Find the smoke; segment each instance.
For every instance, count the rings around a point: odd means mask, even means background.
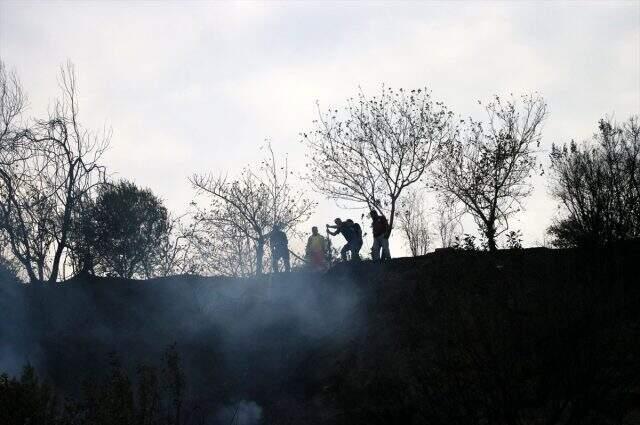
[[[26,289],[23,284],[7,275],[0,274],[0,373],[6,373],[10,375],[18,375],[26,364],[37,364],[41,358],[40,347],[32,328],[26,325],[29,323]]]
[[[216,416],[217,422],[221,425],[257,425],[260,423],[262,416],[262,409],[258,404],[253,401],[247,401],[243,400],[234,404],[220,408]]]
[[[16,285],[7,297],[3,290],[0,307],[9,306],[1,311],[0,371],[15,373],[29,360],[39,372],[68,394],[77,395],[83,379],[95,379],[95,374],[106,370],[109,353],[116,352],[133,377],[138,364],[158,365],[166,346],[175,343],[186,375],[189,397],[209,403],[208,413],[218,419],[231,411],[238,412],[236,423],[258,423],[268,405],[297,405],[304,396],[304,385],[298,379],[314,368],[313,361],[329,348],[339,346],[350,340],[363,323],[358,288],[345,276],[338,278],[309,273],[290,273],[251,279],[235,279],[182,277],[137,281],[117,279],[96,279],[84,282],[76,281],[50,288],[31,288]]]

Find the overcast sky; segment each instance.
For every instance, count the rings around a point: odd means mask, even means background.
[[[339,106],[360,87],[371,94],[383,84],[395,87],[414,88],[426,86],[460,116],[481,114],[477,101],[499,94],[539,92],[547,99],[549,115],[543,130],[543,147],[547,152],[552,143],[590,138],[600,117],[610,115],[621,121],[640,112],[640,1],[554,2],[203,2],[37,2],[0,0],[0,56],[20,77],[30,99],[29,115],[42,116],[57,93],[58,66],[70,58],[79,72],[81,119],[86,126],[98,129],[108,124],[114,132],[105,163],[116,176],[129,178],[159,194],[173,212],[184,211],[194,195],[186,178],[194,172],[234,172],[260,158],[259,146],[268,138],[279,153],[287,153],[299,171],[303,171],[304,151],[297,134],[310,128],[316,113],[315,102]],[[541,241],[555,208],[543,179],[538,179],[535,192],[514,227],[523,230],[527,246]],[[321,226],[337,215],[348,215],[318,195],[321,204],[312,222]]]

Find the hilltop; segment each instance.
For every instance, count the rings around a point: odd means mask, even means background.
[[[109,353],[117,353],[123,368],[135,377],[136,365],[157,363],[167,346],[175,343],[187,382],[183,408],[193,422],[206,417],[209,423],[223,423],[233,411],[236,423],[379,424],[521,424],[638,423],[640,400],[640,288],[637,271],[640,244],[630,243],[600,250],[550,250],[542,248],[488,252],[442,251],[415,258],[402,258],[383,263],[338,264],[323,274],[301,272],[244,279],[180,276],[142,281],[91,277],[69,281],[54,287],[2,285],[2,346],[0,368],[15,375],[27,361],[63,394],[82,398],[82,381],[99,379],[109,373]]]

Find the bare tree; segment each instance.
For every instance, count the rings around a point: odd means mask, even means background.
[[[303,142],[309,147],[311,160],[308,164],[308,181],[318,191],[333,199],[353,202],[366,205],[368,209],[375,209],[389,218],[390,230],[393,226],[397,203],[404,190],[421,179],[428,168],[451,138],[452,132],[450,122],[452,114],[439,102],[434,102],[426,88],[407,92],[402,89],[396,91],[383,87],[379,96],[367,97],[360,91],[356,99],[349,99],[343,115],[336,109],[330,109],[325,113],[319,112],[319,119],[314,121],[315,129],[308,134],[303,132]]]
[[[580,147],[574,142],[561,148],[553,146],[551,154],[551,188],[553,196],[562,204],[564,215],[549,228],[549,232],[554,238],[554,244],[559,246],[600,245],[620,240],[640,237],[640,124],[638,116],[633,116],[620,126],[609,119],[600,120],[598,130],[593,138],[593,142]]]
[[[197,254],[195,233],[196,233],[195,223],[186,221],[186,215],[175,217],[169,216],[167,222],[167,231],[162,236],[152,258],[151,258],[147,267],[150,276],[161,277],[173,275],[192,274],[198,273],[200,270],[197,259]]]
[[[12,253],[24,267],[30,280],[55,282],[59,275],[62,257],[68,246],[74,211],[81,207],[81,201],[104,177],[104,168],[98,163],[108,144],[108,135],[98,136],[83,128],[78,120],[79,114],[76,77],[72,63],[68,63],[61,70],[60,86],[62,95],[52,108],[47,119],[35,121],[30,127],[15,134],[19,149],[25,149],[19,160],[13,164],[12,172],[3,174],[0,208],[0,226],[8,236]]]
[[[235,277],[250,277],[256,274],[255,242],[238,231],[236,227],[213,225],[206,221],[195,222],[197,226],[192,236],[193,246],[195,250],[195,262],[198,272],[210,275],[219,275]],[[268,264],[269,258],[263,258],[262,265],[263,269]]]
[[[254,259],[256,272],[261,273],[264,253],[265,237],[272,222],[268,210],[269,202],[264,184],[257,179],[250,169],[246,168],[237,180],[230,180],[225,176],[201,176],[195,175],[190,179],[198,194],[207,194],[211,199],[211,203],[208,209],[200,212],[195,218],[208,226],[208,231],[214,238],[223,240],[228,237],[237,238],[238,234],[244,239],[251,242],[254,247],[255,254]]]
[[[36,235],[44,233],[38,228],[42,221],[42,217],[35,218],[43,209],[40,203],[42,196],[37,189],[30,184],[36,177],[33,169],[27,165],[35,155],[34,151],[24,138],[20,136],[22,132],[18,122],[26,106],[26,96],[15,72],[8,72],[3,62],[0,60],[0,229],[4,240],[10,247],[11,254],[25,267],[28,278],[33,281],[37,280],[31,260],[35,259],[36,263],[41,262],[40,253],[32,252],[29,245],[24,246],[24,251],[20,249],[20,242],[30,236],[31,226],[27,226],[25,222],[33,221]],[[34,207],[26,210],[32,213],[25,217],[21,213],[26,202]],[[47,246],[47,242],[41,240],[35,249]]]
[[[0,279],[3,283],[11,281],[17,282],[21,282],[20,275],[20,269],[19,265],[13,258],[6,248],[5,241],[0,239],[0,259]]]
[[[496,238],[509,228],[508,219],[522,209],[522,201],[531,193],[530,178],[537,165],[535,150],[539,145],[541,125],[546,113],[546,105],[541,97],[534,95],[526,95],[521,98],[522,106],[513,98],[506,101],[496,96],[493,101],[485,106],[488,118],[486,124],[470,120],[455,142],[448,145],[440,163],[437,181],[435,186],[447,194],[459,200],[473,217],[481,232],[486,237],[489,250],[493,251],[497,249]]]
[[[445,196],[440,196],[436,205],[437,220],[436,224],[441,245],[442,248],[452,247],[462,233],[462,226],[460,219],[463,212],[459,210],[459,205],[456,199],[451,199]]]
[[[412,189],[401,201],[401,210],[398,215],[399,228],[413,257],[427,254],[432,243],[432,235],[425,205],[424,193]]]
[[[31,281],[42,280],[46,264],[46,255],[54,239],[48,231],[51,223],[49,212],[51,205],[48,192],[42,187],[39,170],[46,164],[36,146],[24,137],[24,131],[19,123],[26,106],[26,96],[15,72],[8,72],[3,62],[0,62],[0,227],[4,241],[10,248],[12,254],[26,269],[25,271]],[[24,241],[35,241],[34,245],[25,244]]]
[[[261,274],[263,269],[264,249],[270,229],[277,224],[285,231],[295,230],[296,225],[306,221],[310,215],[315,203],[307,199],[302,191],[296,191],[289,183],[290,172],[286,158],[281,164],[277,160],[270,144],[266,146],[267,156],[255,172],[251,167],[245,168],[237,179],[230,179],[225,175],[194,175],[190,180],[197,192],[208,195],[211,201],[210,207],[199,212],[196,219],[209,226],[210,235],[218,240],[214,246],[221,244],[231,245],[234,251],[240,253],[244,252],[248,241],[254,247],[255,273]]]
[[[26,98],[20,82],[15,72],[9,72],[0,58],[0,173],[6,174],[11,173],[10,167],[17,161],[22,159],[22,155],[30,153],[20,145],[22,140],[16,135],[19,131],[19,125],[18,121],[24,112],[26,105]]]

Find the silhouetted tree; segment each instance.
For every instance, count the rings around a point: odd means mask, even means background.
[[[20,147],[23,140],[18,136],[19,130],[19,120],[26,107],[26,97],[21,84],[15,72],[9,72],[4,63],[0,58],[0,174],[3,178],[13,171],[9,168],[22,158],[20,154],[29,153]]]
[[[23,138],[18,136],[21,130],[19,121],[26,104],[26,97],[16,73],[7,71],[5,64],[0,59],[0,239],[3,249],[3,265],[10,261],[5,252],[5,247],[10,247],[9,251],[12,251],[18,237],[16,230],[19,224],[15,222],[14,208],[13,204],[18,196],[16,192],[24,180],[29,180],[23,165],[33,154]],[[21,261],[26,260],[24,256],[16,258]],[[35,274],[31,274],[30,279],[35,281]]]
[[[255,242],[240,231],[234,226],[217,223],[213,224],[207,220],[206,215],[196,215],[196,227],[192,235],[193,245],[196,253],[195,259],[199,272],[211,275],[219,275],[237,277],[248,277],[256,275],[256,257]],[[268,262],[269,258],[263,258],[262,264],[263,268]]]
[[[496,238],[508,228],[508,219],[522,209],[522,202],[531,192],[530,178],[536,167],[535,149],[539,146],[541,125],[546,113],[546,105],[541,97],[531,95],[522,97],[522,106],[514,98],[506,101],[496,96],[493,101],[485,106],[488,117],[486,124],[470,119],[455,142],[447,145],[439,165],[438,176],[435,186],[449,196],[460,201],[472,216],[487,241],[489,250],[493,251],[497,249]]]
[[[82,408],[85,412],[86,423],[101,425],[113,424],[134,425],[135,416],[133,390],[132,384],[125,370],[116,354],[112,353],[110,356],[108,376],[104,382],[97,382],[93,380],[85,382],[83,390],[85,398]]]
[[[88,193],[79,200],[79,207],[73,212],[71,228],[68,240],[68,250],[63,269],[63,278],[66,278],[67,271],[73,276],[81,274],[95,275],[95,253],[93,247],[93,242],[95,239],[95,226],[93,220],[93,208],[95,207],[94,190],[92,193]]]
[[[170,407],[167,410],[167,425],[178,425],[182,424],[181,418],[183,409],[183,405],[185,397],[186,379],[180,363],[180,358],[174,343],[165,350],[163,374],[164,380],[164,387],[167,392]]]
[[[65,396],[64,404],[54,388],[39,378],[32,366],[26,365],[19,379],[11,378],[5,374],[0,374],[0,424],[78,425],[82,424],[103,425],[180,425],[190,423],[204,423],[205,415],[197,412],[197,406],[185,408],[186,378],[175,345],[171,345],[165,351],[161,368],[147,365],[139,365],[137,369],[137,383],[132,380],[116,354],[110,354],[107,371],[100,368],[91,371],[90,379],[85,380],[81,386],[80,398]]]
[[[20,128],[22,115],[26,106],[26,96],[15,72],[8,72],[3,62],[0,61],[0,226],[2,241],[11,247],[12,255],[24,265],[31,281],[43,280],[47,258],[47,253],[53,241],[53,236],[47,230],[51,221],[49,210],[53,203],[47,199],[50,195],[44,193],[38,185],[39,162],[38,157],[40,153],[24,136],[24,130]],[[25,241],[34,241],[30,245]]]
[[[463,212],[459,210],[459,203],[445,197],[440,196],[436,205],[437,220],[436,224],[441,245],[444,248],[452,247],[456,241],[462,235],[462,226],[460,219]]]
[[[522,233],[519,229],[515,231],[511,231],[506,234],[505,243],[505,249],[522,249]]]
[[[142,425],[152,425],[160,422],[160,416],[159,418],[161,398],[159,381],[157,372],[155,367],[144,365],[138,366],[138,377],[137,402],[138,406],[136,415],[137,419],[137,424]]]
[[[87,237],[94,261],[93,266],[97,273],[129,278],[136,276],[151,277],[153,273],[155,256],[168,233],[170,224],[167,211],[161,200],[148,189],[141,189],[131,182],[121,181],[115,184],[106,184],[101,187],[94,205],[90,210],[91,222],[87,229],[90,233]]]
[[[549,228],[549,232],[554,238],[554,244],[558,246],[601,245],[615,241],[640,237],[640,124],[638,116],[633,116],[620,126],[609,119],[600,120],[598,130],[591,143],[586,143],[581,147],[574,142],[562,147],[553,146],[551,154],[551,188],[553,196],[562,204],[564,214]]]
[[[195,274],[201,271],[201,267],[198,263],[196,241],[195,237],[196,229],[196,223],[187,220],[187,215],[174,217],[169,214],[167,220],[167,227],[166,232],[162,235],[156,248],[152,253],[151,259],[148,263],[150,276],[157,277],[186,274]]]
[[[410,191],[406,197],[401,201],[401,210],[398,215],[399,228],[412,256],[426,255],[432,243],[432,235],[429,221],[425,207],[425,200],[422,192],[414,191]]]
[[[210,207],[199,212],[197,218],[205,227],[213,240],[212,250],[221,244],[231,244],[234,249],[228,252],[244,253],[247,243],[252,245],[255,253],[254,260],[256,274],[262,274],[264,259],[264,249],[268,233],[275,224],[279,224],[284,231],[294,230],[296,225],[305,221],[310,215],[315,203],[307,199],[302,191],[295,191],[288,182],[290,173],[286,158],[283,163],[278,163],[271,146],[267,144],[267,156],[258,169],[245,168],[237,179],[231,180],[225,175],[194,175],[190,180],[198,194],[208,195],[211,201]],[[231,261],[243,262],[242,257]],[[219,254],[225,252],[218,250]]]
[[[420,180],[428,168],[451,139],[452,131],[450,120],[452,115],[441,102],[433,102],[429,90],[420,89],[407,92],[402,89],[397,91],[383,87],[379,96],[367,97],[361,92],[356,99],[350,98],[343,113],[334,108],[319,114],[318,120],[314,121],[315,127],[309,134],[303,132],[303,141],[310,150],[309,174],[307,180],[316,190],[334,199],[359,203],[386,215],[391,229],[396,215],[397,203],[405,189]]]
[[[0,423],[5,424],[56,424],[60,418],[59,408],[54,391],[46,382],[42,382],[37,376],[34,369],[30,364],[24,367],[20,380],[9,377],[5,374],[0,375]]]
[[[61,68],[60,83],[62,95],[50,110],[48,118],[44,120],[37,120],[26,129],[13,133],[14,158],[18,157],[12,168],[3,166],[2,179],[0,190],[0,226],[7,236],[13,254],[22,265],[31,281],[57,282],[63,257],[68,247],[74,212],[81,207],[80,200],[104,179],[104,168],[98,163],[108,144],[108,135],[98,136],[83,128],[79,122],[76,77],[72,63],[68,63]]]
[[[19,269],[16,263],[9,258],[6,252],[0,252],[0,282],[9,283],[16,283],[20,281],[19,276]],[[5,243],[0,238],[0,243],[3,244]]]

